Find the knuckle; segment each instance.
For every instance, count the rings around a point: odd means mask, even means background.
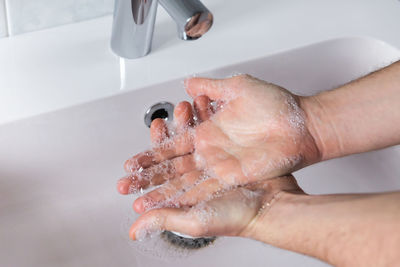
[[[203,95],[201,95],[196,98],[194,102],[195,102],[195,106],[196,104],[197,106],[202,108],[208,105],[209,103],[209,98],[207,96]]]
[[[164,122],[164,120],[160,118],[158,118],[154,119],[151,123],[151,128],[155,128],[155,127],[157,128],[161,126],[163,126]]]

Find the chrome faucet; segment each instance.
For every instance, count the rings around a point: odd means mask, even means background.
[[[121,57],[131,59],[141,57],[150,53],[158,3],[159,2],[166,11],[175,21],[177,25],[179,38],[186,40],[196,40],[206,33],[212,25],[213,21],[213,14],[198,0],[115,0],[114,15],[111,40],[111,47],[115,54]]]

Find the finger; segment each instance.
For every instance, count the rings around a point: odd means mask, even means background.
[[[185,155],[185,154],[192,153],[194,149],[194,131],[184,131],[172,139],[164,142],[158,146],[154,147],[153,149],[154,161],[158,163],[162,161],[166,160]]]
[[[171,139],[163,142],[154,147],[153,150],[140,153],[127,160],[124,165],[125,172],[132,173],[141,169],[148,168],[163,161],[171,159],[191,153],[194,149],[193,138],[193,132],[189,131],[184,131],[182,134],[178,135]]]
[[[168,133],[168,129],[166,124],[164,120],[159,118],[157,118],[152,121],[150,129],[151,142],[154,144],[158,144],[162,142],[169,137]]]
[[[131,173],[139,170],[142,168],[147,168],[163,161],[187,154],[193,151],[193,133],[190,131],[183,131],[178,135],[174,136],[172,139],[168,139],[169,137],[168,128],[164,120],[158,118],[152,121],[150,132],[151,134],[151,139],[154,146],[153,150],[140,153],[127,160],[124,165],[125,172]],[[193,112],[190,103],[186,102],[179,103],[174,112],[177,122],[178,128],[183,129],[188,126],[193,125]]]
[[[131,173],[137,171],[141,168],[147,168],[157,163],[158,163],[155,158],[154,152],[150,150],[149,150],[137,154],[131,158],[125,161],[124,166],[124,168],[126,172]]]
[[[130,186],[132,182],[130,178],[128,177],[123,177],[125,178],[121,178],[117,183],[117,190],[119,193],[124,195],[129,194]]]
[[[200,123],[201,122],[208,120],[212,114],[211,100],[210,100],[208,96],[204,95],[200,95],[202,96],[199,96],[194,99],[194,103],[193,105]]]
[[[128,194],[137,192],[140,188],[145,189],[152,185],[159,185],[180,175],[195,170],[197,162],[194,154],[187,154],[187,155],[169,160],[142,170],[140,172],[136,171],[127,177],[131,179],[129,184],[129,179],[121,179],[116,187],[121,194]],[[219,158],[214,161],[218,161],[212,169],[222,183],[227,186],[231,186],[250,183],[254,181],[245,176],[242,171],[240,165],[234,157],[229,157],[225,159]],[[220,186],[211,192],[219,191],[216,189],[224,189]],[[210,193],[211,191],[204,190],[203,194]]]
[[[219,179],[215,178],[208,178],[201,183],[197,185],[183,194],[177,199],[175,200],[175,204],[181,206],[193,206],[201,202],[210,200],[221,195],[225,192],[230,191],[238,187],[238,185],[233,185],[224,182]],[[304,191],[300,188],[295,179],[292,175],[284,176],[251,183],[244,186],[247,189],[253,191],[259,191],[261,190],[267,194],[264,195],[272,197],[278,192],[282,191],[300,193],[304,193]]]
[[[174,112],[174,118],[178,132],[187,129],[187,127],[194,125],[194,119],[192,107],[190,103],[186,101],[182,101],[184,102],[181,102],[175,107]]]
[[[124,195],[137,193],[139,190],[148,188],[150,186],[158,185],[163,183],[167,180],[174,178],[174,174],[169,171],[170,167],[167,167],[163,170],[159,172],[155,172],[153,166],[151,168],[144,170],[140,173],[132,173],[127,176],[120,179],[117,184],[117,189],[119,193]]]
[[[185,173],[190,172],[196,169],[196,165],[194,160],[194,156],[191,154],[189,154],[184,156],[175,158],[171,160],[165,161],[161,163],[144,170],[140,173],[135,176],[133,176],[134,180],[142,180],[149,181],[146,186],[142,187],[144,189],[148,187],[148,185],[158,185],[162,184],[167,181],[180,176]],[[137,186],[142,186],[142,184],[138,182]]]
[[[142,170],[141,171],[137,171],[120,180],[117,185],[117,190],[122,194],[127,194],[134,193],[141,189],[145,189],[152,185],[158,185],[183,174],[192,171],[196,169],[196,165],[193,154],[188,154],[183,156],[174,158],[171,160],[165,161],[161,163]]]
[[[136,199],[133,205],[134,210],[138,213],[143,213],[151,209],[163,207],[180,207],[175,200],[187,191],[194,187],[197,183],[203,179],[202,172],[198,171],[192,171],[187,173],[186,173],[181,176],[169,181],[160,187],[150,192],[143,196]]]
[[[209,200],[216,196],[217,194],[222,192],[226,190],[229,186],[220,182],[221,181],[215,178],[208,178],[196,186],[193,187],[175,200],[175,204],[179,206],[193,206],[203,201]]]
[[[227,81],[230,79],[218,79],[196,78],[190,78],[185,80],[185,86],[187,92],[193,99],[201,95],[207,95],[210,99],[215,100],[220,100],[224,99],[228,92],[232,88],[229,88],[230,83]]]
[[[132,174],[120,179],[117,183],[117,189],[119,193],[125,195],[135,193],[141,188],[145,188],[149,185],[150,181],[146,180],[138,179]]]
[[[130,228],[129,235],[132,240],[142,240],[152,233],[158,233],[165,230],[178,232],[195,237],[207,236],[207,227],[194,212],[187,211],[181,208],[163,208],[149,211],[138,218]]]
[[[202,201],[208,200],[218,194],[229,189],[230,190],[239,186],[246,185],[254,181],[250,180],[243,174],[240,163],[233,157],[229,157],[228,159],[222,160],[210,169],[215,175],[214,177],[206,179],[202,182],[183,194],[182,196],[177,199],[176,203],[183,206],[191,206],[196,204]]]

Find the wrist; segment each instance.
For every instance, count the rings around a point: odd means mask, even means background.
[[[256,240],[287,250],[308,255],[330,263],[335,263],[337,259],[333,259],[330,254],[329,248],[332,242],[327,240],[323,232],[318,229],[318,210],[315,214],[313,206],[319,203],[318,196],[313,196],[298,192],[293,192],[281,191],[261,210],[246,232],[241,236]]]
[[[298,243],[294,240],[299,240],[303,239],[297,234],[292,234],[291,232],[287,232],[281,228],[284,225],[291,224],[291,228],[295,228],[298,220],[301,215],[301,211],[299,203],[304,203],[306,199],[310,198],[310,196],[300,193],[294,193],[285,191],[281,191],[265,202],[257,215],[246,230],[241,236],[253,239],[282,248],[292,250],[298,250],[288,244]],[[297,218],[294,221],[293,218]]]
[[[342,154],[341,144],[340,139],[336,132],[334,123],[327,109],[324,104],[323,99],[322,101],[320,95],[315,95],[313,96],[299,96],[300,107],[301,107],[305,114],[305,120],[306,128],[313,139],[317,148],[319,154],[318,161],[322,161],[338,157]]]
[[[326,225],[320,225],[319,218],[325,214],[324,208],[316,207],[321,205],[321,201],[320,196],[313,196],[298,192],[293,192],[281,191],[276,195],[267,208],[261,210],[251,226],[251,229],[243,237],[251,238],[273,246],[303,254],[308,255],[329,263],[334,264],[338,262],[338,255],[332,252],[332,247],[336,245],[335,237],[330,236],[334,229],[325,232]]]

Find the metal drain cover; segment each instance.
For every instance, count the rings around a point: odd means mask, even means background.
[[[173,117],[174,105],[168,102],[159,102],[150,107],[146,112],[144,117],[144,121],[147,127],[151,127],[151,123],[154,119],[159,118],[163,119],[167,121],[172,121]]]

